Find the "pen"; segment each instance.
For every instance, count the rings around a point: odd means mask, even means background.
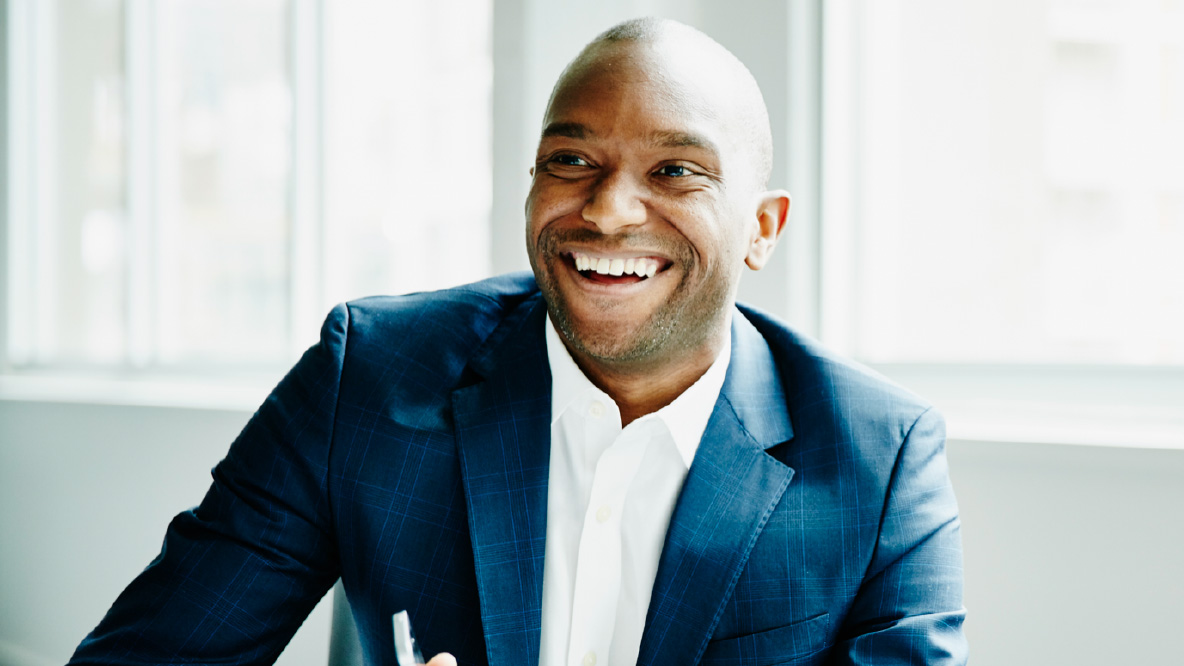
[[[395,651],[397,660],[399,666],[422,666],[426,663],[414,637],[407,611],[405,610],[394,614],[392,618]]]

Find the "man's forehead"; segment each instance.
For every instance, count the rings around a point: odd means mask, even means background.
[[[694,48],[684,40],[663,39],[649,42],[617,42],[588,48],[562,74],[556,84],[555,93],[606,83],[615,87],[638,86],[664,90],[664,94],[697,98],[714,98],[733,87],[735,77],[728,57]]]
[[[646,133],[642,138],[645,143],[658,147],[678,148],[682,147],[697,148],[718,153],[720,148],[708,137],[700,133],[673,129],[668,130],[658,129]],[[593,140],[599,138],[597,131],[593,128],[582,123],[567,121],[549,122],[544,128],[542,135],[544,139],[551,137],[561,137],[582,140]]]
[[[734,106],[734,95],[728,94],[728,82],[704,77],[702,71],[686,65],[677,52],[656,48],[661,45],[630,43],[609,45],[585,54],[584,60],[568,68],[557,84],[547,108],[542,137],[559,136],[582,139],[594,139],[596,128],[583,121],[607,100],[624,100],[623,107],[630,120],[652,122],[643,140],[661,146],[719,149],[717,144],[707,137],[709,126],[721,131],[732,124],[738,110]]]

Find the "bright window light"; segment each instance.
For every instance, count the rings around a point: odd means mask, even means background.
[[[492,45],[491,0],[414,3],[308,0],[9,0],[8,5],[8,216],[3,231],[8,238],[6,359],[11,368],[171,370],[198,372],[287,364],[316,337],[320,319],[335,302],[362,296],[437,288],[483,277],[489,273]]]
[[[847,255],[832,254],[830,277],[839,285],[828,331],[861,359],[884,363],[977,363],[1184,366],[1184,128],[1184,2],[1160,0],[969,0],[965,2],[879,0],[857,4],[846,62],[832,62],[828,74],[848,74],[843,100],[851,116],[823,115],[839,125],[828,132],[851,149],[830,165],[830,223],[847,228],[834,235],[856,249]]]

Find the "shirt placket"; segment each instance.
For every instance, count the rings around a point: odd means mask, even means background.
[[[646,439],[640,432],[645,428],[631,428],[619,432],[612,443],[597,460],[579,542],[573,599],[573,609],[567,663],[571,666],[596,666],[607,662],[615,625],[622,576],[621,521],[625,498],[638,471],[645,452]],[[588,442],[611,435],[611,431],[619,427],[619,418],[613,423],[614,412],[598,401],[592,401],[587,408],[586,433]]]

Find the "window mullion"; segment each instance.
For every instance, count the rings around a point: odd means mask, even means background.
[[[321,0],[292,0],[290,28],[289,54],[292,108],[292,154],[289,195],[290,219],[288,279],[289,290],[289,321],[288,340],[293,354],[298,354],[322,316],[324,251],[323,232],[323,52],[323,4]]]
[[[793,197],[790,222],[787,226],[782,251],[789,253],[788,314],[794,325],[811,335],[818,336],[820,329],[821,250],[820,183],[822,112],[821,104],[822,68],[822,19],[823,9],[821,0],[796,0],[789,5],[789,116],[787,120],[788,145],[777,146],[788,156],[788,187]]]
[[[859,207],[857,198],[858,156],[857,89],[858,43],[856,28],[858,0],[833,0],[824,4],[822,46],[821,116],[826,119],[821,124],[821,164],[820,205],[823,222],[820,226],[820,286],[819,337],[837,351],[849,354],[854,351],[854,310],[857,263],[855,250]]]
[[[5,6],[7,30],[5,36],[6,62],[5,100],[7,153],[5,157],[6,199],[7,212],[4,231],[5,289],[3,338],[5,363],[9,367],[27,364],[32,360],[35,321],[34,305],[36,301],[33,261],[35,256],[34,191],[36,178],[33,124],[38,116],[34,111],[34,55],[35,13],[39,4],[26,0],[10,0]]]
[[[129,241],[127,291],[127,361],[133,367],[146,367],[156,360],[155,307],[158,296],[159,271],[156,262],[157,253],[156,158],[154,135],[157,124],[156,101],[156,67],[157,53],[154,6],[152,0],[126,0],[125,9],[126,31],[125,36],[127,177],[126,184],[128,237]]]
[[[32,151],[29,155],[31,205],[28,211],[29,235],[28,255],[32,262],[28,271],[34,302],[28,307],[33,327],[30,340],[31,362],[45,363],[54,361],[58,350],[57,309],[51,304],[59,286],[56,250],[60,223],[55,192],[57,180],[58,136],[53,123],[60,113],[55,83],[57,79],[56,4],[48,2],[30,2],[28,9],[31,14],[30,32],[33,40],[30,50],[32,80],[29,89],[31,96],[29,134],[32,138]]]

